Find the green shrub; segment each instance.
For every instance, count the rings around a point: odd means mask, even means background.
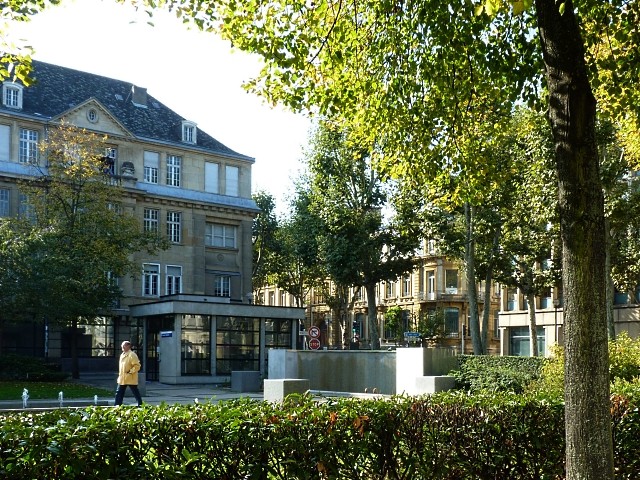
[[[610,379],[612,383],[612,391],[615,391],[617,383],[620,389],[625,384],[633,386],[633,380],[640,378],[640,339],[631,339],[626,332],[621,332],[615,340],[609,342]],[[550,396],[562,396],[564,391],[564,348],[555,345],[552,349],[552,355],[543,367],[541,377],[530,385],[528,389],[539,394]]]
[[[64,372],[60,371],[60,366],[54,363],[48,362],[41,358],[17,355],[15,354],[6,354],[0,357],[0,380],[8,380],[57,382],[62,381],[68,378],[68,374]]]
[[[632,381],[619,378],[612,383],[612,408],[611,406],[614,455],[616,467],[616,479],[635,479],[640,478],[640,441],[640,436],[638,430],[640,423],[640,377],[635,377]]]
[[[611,394],[621,396],[628,398],[640,398],[640,377],[636,377],[630,380],[627,380],[619,378],[612,382],[611,389]]]
[[[564,410],[562,402],[540,400],[530,395],[496,394],[470,395],[459,392],[420,397],[397,396],[387,400],[329,399],[319,403],[306,396],[290,397],[282,404],[244,400],[206,404],[179,406],[62,409],[45,412],[0,413],[0,478],[23,479],[105,479],[126,478],[130,480],[157,478],[169,479],[337,479],[350,478],[383,479],[560,479],[564,478]],[[612,419],[617,479],[640,478],[640,466],[637,452],[640,447],[640,417],[637,406],[640,397],[617,396],[612,401]]]
[[[448,373],[456,378],[457,387],[473,393],[485,391],[492,392],[503,392],[522,393],[528,384],[539,377],[541,369],[545,362],[545,358],[537,357],[493,356],[482,356],[460,355],[458,359],[459,369]]]
[[[551,347],[551,355],[543,364],[539,378],[536,379],[527,386],[526,390],[535,394],[553,398],[563,399],[564,393],[564,349],[556,344]]]
[[[166,479],[237,478],[275,479],[348,478],[386,479],[409,478],[467,479],[502,478],[554,478],[563,474],[562,405],[545,403],[520,396],[476,396],[450,394],[420,398],[398,397],[388,400],[339,399],[316,403],[309,397],[294,397],[282,405],[245,401],[201,405],[71,410],[13,415],[2,417],[0,476],[17,480],[37,478],[59,479],[88,478]]]
[[[615,340],[609,342],[610,374],[612,381],[616,379],[631,380],[636,377],[640,376],[640,338],[636,339],[629,338],[628,332],[624,331],[617,335]]]

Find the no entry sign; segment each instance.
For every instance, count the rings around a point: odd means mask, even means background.
[[[320,337],[320,331],[319,327],[315,326],[311,326],[309,329],[309,330],[308,334],[311,338],[316,339]]]

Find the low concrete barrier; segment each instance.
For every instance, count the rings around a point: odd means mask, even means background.
[[[261,389],[261,376],[259,371],[231,371],[231,391],[236,392],[259,392]]]
[[[290,378],[286,379],[264,379],[264,401],[279,402],[283,401],[286,396],[290,394],[303,394],[309,390],[309,379],[293,379]]]
[[[352,392],[359,392],[372,391],[375,387],[380,394],[395,394],[395,371],[396,353],[392,351],[370,350],[305,350],[299,351],[270,349],[268,364],[269,370],[267,379],[288,378],[304,378],[309,380],[312,389],[317,390]]]
[[[433,348],[402,348],[396,350],[396,394],[417,395],[427,393],[422,389],[417,388],[417,378],[437,376],[444,376],[457,367],[457,358],[453,350]],[[430,386],[425,383],[422,388]],[[425,379],[420,381],[427,382]]]
[[[385,395],[401,394],[414,395],[425,393],[416,389],[416,378],[426,376],[444,376],[457,367],[457,358],[455,350],[442,348],[399,348],[394,351],[368,350],[310,350],[298,351],[279,349],[269,349],[268,379],[308,379],[312,390],[359,393],[374,392]]]
[[[450,376],[424,376],[420,377],[416,377],[416,392],[419,393],[430,394],[438,392],[450,390],[455,387],[455,378]]]

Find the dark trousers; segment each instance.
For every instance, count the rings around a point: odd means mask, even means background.
[[[122,405],[125,393],[127,387],[131,387],[130,388],[137,402],[138,406],[142,405],[142,399],[137,385],[118,385],[116,392],[115,399],[115,406]]]

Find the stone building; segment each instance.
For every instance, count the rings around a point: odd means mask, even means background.
[[[517,289],[502,287],[501,294],[499,320],[500,354],[506,355],[530,356],[529,306],[522,292]],[[551,353],[550,347],[555,344],[562,345],[564,341],[563,316],[563,301],[561,289],[550,288],[535,298],[535,313],[537,333],[538,355],[547,356]],[[621,292],[615,292],[613,299],[613,315],[614,327],[617,333],[625,331],[633,338],[640,337],[640,288],[632,295]]]
[[[426,241],[415,255],[416,265],[412,272],[394,281],[380,282],[377,287],[376,299],[378,326],[382,346],[386,348],[417,342],[419,317],[438,313],[443,323],[439,336],[431,344],[453,348],[458,351],[473,352],[468,328],[469,302],[465,274],[459,263],[448,259],[438,253],[433,242]],[[314,324],[321,329],[322,348],[346,348],[351,342],[340,337],[334,315],[321,293],[315,290],[307,297],[305,306],[306,314],[303,330]],[[351,330],[348,334],[351,340],[356,334],[359,339],[359,348],[368,348],[370,341],[370,334],[367,322],[367,301],[365,291],[351,288],[350,295],[353,304],[347,313],[346,324]],[[498,316],[500,302],[499,289],[496,285],[491,285],[491,301],[488,333],[489,353],[499,353]],[[275,286],[269,286],[260,293],[264,305],[284,306],[293,305],[294,298],[285,291]],[[403,331],[409,334],[398,340],[385,324],[385,314],[392,305],[402,308]],[[478,292],[479,311],[482,316],[484,285],[479,285]],[[303,342],[299,338],[299,347],[304,348]]]
[[[232,370],[266,370],[266,348],[291,346],[295,339],[295,327],[302,314],[300,309],[258,306],[252,303],[252,221],[258,210],[251,197],[251,169],[255,159],[233,151],[152,96],[146,89],[128,82],[35,61],[32,87],[9,81],[3,82],[0,112],[0,216],[18,215],[26,200],[15,182],[32,174],[31,163],[46,165],[46,158],[39,158],[37,143],[62,121],[107,136],[111,175],[125,189],[124,207],[135,215],[145,229],[165,233],[171,248],[154,256],[139,252],[131,253],[140,267],[139,277],[119,279],[123,295],[121,302],[110,312],[81,326],[80,350],[81,371],[114,371],[121,340],[131,339],[142,360],[147,379],[171,383],[218,382],[228,379]],[[2,351],[50,358],[68,366],[70,347],[68,328],[30,323],[4,329]]]

